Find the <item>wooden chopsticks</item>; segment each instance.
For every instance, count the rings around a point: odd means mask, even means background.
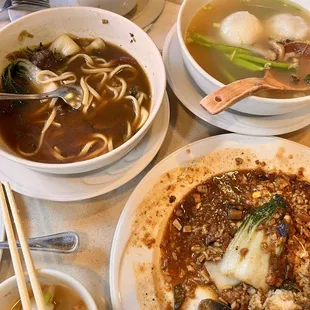
[[[14,222],[17,234],[19,240],[27,271],[35,301],[38,309],[45,310],[46,307],[41,287],[37,278],[37,274],[25,236],[23,231],[18,209],[11,189],[8,183],[2,184],[0,181],[0,204],[2,211],[4,224],[6,232],[11,255],[15,274],[16,275],[17,283],[22,305],[24,310],[31,310],[31,304],[24,273],[23,268],[17,247],[13,228],[9,212],[9,207],[10,207]]]

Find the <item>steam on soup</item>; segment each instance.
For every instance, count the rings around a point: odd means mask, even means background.
[[[88,309],[83,301],[79,295],[71,289],[67,287],[58,285],[50,285],[48,286],[43,286],[42,289],[43,294],[46,305],[46,310],[86,310]],[[23,310],[20,298],[7,310]],[[37,309],[35,300],[33,296],[32,292],[30,292],[32,309]]]
[[[82,110],[75,110],[67,105],[60,99],[55,99],[44,101],[13,101],[1,102],[0,109],[0,135],[10,148],[23,157],[33,161],[51,163],[67,163],[90,159],[111,151],[130,139],[145,123],[149,115],[151,101],[150,96],[150,87],[146,74],[136,60],[122,49],[106,42],[100,38],[92,39],[82,39],[72,38],[68,35],[62,35],[50,44],[24,48],[7,56],[10,62],[2,74],[2,88],[3,92],[24,93],[41,93],[56,90],[60,85],[76,84],[80,85],[84,91]]]
[[[237,80],[252,77],[263,77],[267,69],[277,79],[288,85],[304,87],[310,83],[310,47],[308,43],[310,39],[310,13],[294,3],[283,0],[234,0],[230,1],[220,0],[215,0],[207,4],[196,13],[187,30],[186,39],[188,50],[199,65],[207,72],[222,83],[227,84]],[[257,94],[264,97],[279,98],[286,98],[304,96],[310,93],[264,91]]]

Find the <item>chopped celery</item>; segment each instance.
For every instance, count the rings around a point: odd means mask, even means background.
[[[246,60],[241,59],[236,57],[231,58],[230,56],[226,55],[232,62],[238,66],[248,70],[257,72],[260,71],[264,71],[265,69],[264,67]]]
[[[273,61],[267,60],[263,58],[250,55],[249,55],[238,53],[237,52],[234,58],[242,59],[251,62],[264,65],[270,65],[270,67],[279,69],[288,70],[295,69],[297,65],[298,64],[296,64],[292,62],[283,62]]]
[[[235,51],[238,53],[248,54],[250,55],[253,53],[250,50],[243,48],[232,46],[210,42],[207,38],[197,33],[192,33],[187,42],[188,43],[193,42],[200,45],[207,47],[216,49],[230,54],[234,52]]]

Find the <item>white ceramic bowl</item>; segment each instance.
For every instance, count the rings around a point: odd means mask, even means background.
[[[42,269],[37,271],[39,275],[38,277],[40,284],[44,285],[57,284],[70,288],[78,294],[87,307],[88,310],[98,310],[97,306],[92,297],[86,289],[82,284],[72,277],[62,272],[50,269]],[[13,276],[0,284],[0,291],[1,309],[11,309],[11,306],[17,301],[19,297],[16,279],[16,276]]]
[[[148,119],[141,129],[129,140],[114,150],[108,153],[92,159],[80,162],[64,164],[49,164],[34,162],[20,157],[7,147],[5,143],[0,140],[0,155],[33,169],[49,173],[62,174],[71,174],[84,172],[94,170],[112,163],[121,158],[138,144],[150,127],[162,103],[166,85],[165,70],[161,55],[153,42],[143,30],[127,19],[121,16],[111,12],[96,8],[84,7],[59,7],[37,12],[26,16],[12,23],[0,30],[0,40],[1,44],[0,55],[0,73],[8,63],[5,57],[8,53],[18,50],[23,46],[35,45],[41,42],[47,43],[52,41],[62,34],[67,33],[82,37],[100,37],[121,47],[131,54],[140,64],[146,73],[148,77],[151,87],[152,102],[150,114]],[[21,30],[25,30],[34,35],[33,39],[27,38],[22,44],[17,40]],[[103,24],[102,19],[107,19],[109,24]],[[131,34],[134,34],[135,41],[132,40]]]
[[[214,78],[201,68],[191,55],[188,50],[185,44],[185,37],[187,29],[192,19],[199,9],[212,0],[185,0],[182,5],[178,14],[177,27],[178,38],[181,48],[183,59],[186,67],[191,76],[198,86],[207,94],[209,94],[224,86],[225,85]],[[309,105],[310,105],[310,96],[288,99],[272,99],[252,96],[242,100],[233,106],[231,108],[237,111],[250,114],[259,115],[278,115],[288,113]],[[292,0],[306,9],[310,10],[310,4],[309,0]]]

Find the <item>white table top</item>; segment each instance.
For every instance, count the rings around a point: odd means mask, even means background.
[[[34,260],[38,268],[52,268],[63,271],[73,276],[86,286],[97,302],[99,309],[111,309],[109,287],[109,258],[113,235],[118,219],[127,200],[137,184],[152,167],[172,152],[189,143],[209,136],[224,133],[224,131],[202,121],[189,112],[179,101],[172,92],[168,89],[170,101],[171,119],[168,132],[162,147],[153,161],[142,173],[125,185],[107,194],[94,199],[78,202],[62,203],[39,200],[16,194],[16,198],[24,224],[26,236],[30,237],[70,230],[77,232],[81,239],[81,247],[79,252],[65,256],[55,254],[33,253]],[[149,34],[160,47],[168,31],[176,19],[177,6],[171,3],[166,6],[165,11],[155,24]],[[0,269],[0,282],[14,274],[9,254],[5,251]],[[310,126],[302,130],[284,137],[306,145],[310,146]],[[0,17],[0,26],[8,16],[3,13]],[[162,29],[162,34],[160,37],[160,29]],[[172,2],[180,2],[179,0],[175,0]]]

